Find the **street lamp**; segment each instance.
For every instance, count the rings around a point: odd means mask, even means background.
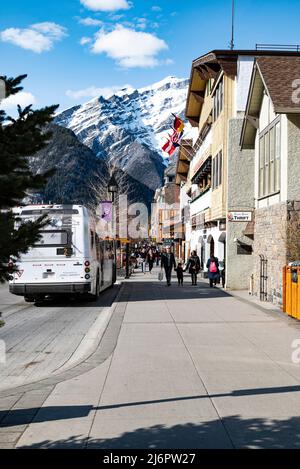
[[[115,231],[114,233],[115,228],[114,226],[115,214],[114,205],[115,199],[115,195],[118,191],[118,184],[114,175],[114,173],[110,178],[109,182],[107,187],[108,193],[111,193],[112,209],[112,232],[113,238],[115,235]],[[117,276],[117,269],[116,248],[116,241],[114,241],[114,252],[115,258],[114,275],[113,273],[115,283]]]
[[[118,184],[114,175],[115,174],[113,174],[110,179],[108,183],[108,192],[112,194],[112,201],[114,204],[115,195],[118,191]]]

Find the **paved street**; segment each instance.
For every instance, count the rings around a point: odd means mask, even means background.
[[[93,340],[95,327],[97,331],[105,321],[115,293],[111,291],[106,292],[97,302],[77,302],[65,300],[53,300],[37,305],[26,303],[22,298],[9,293],[7,285],[1,285],[0,290],[0,308],[6,326],[0,329],[0,340],[4,340],[6,347],[6,364],[1,366],[1,372],[0,391],[33,382],[50,376],[54,373],[59,372],[81,359],[84,354],[88,352]]]
[[[179,448],[300,447],[300,364],[293,364],[291,358],[293,341],[300,338],[300,324],[276,310],[263,308],[241,296],[232,296],[218,289],[209,289],[206,281],[193,288],[186,277],[184,287],[178,287],[174,281],[170,288],[157,282],[157,273],[143,275],[136,273],[124,286],[105,333],[95,353],[81,365],[81,370],[57,383],[48,380],[39,386],[25,388],[21,393],[0,393],[0,447],[53,448]]]

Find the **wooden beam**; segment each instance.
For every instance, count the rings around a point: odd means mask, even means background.
[[[234,60],[225,60],[225,59],[219,61],[222,69],[227,76],[235,77],[237,74],[237,61],[233,59]]]
[[[213,78],[214,80],[218,75],[219,73],[221,68],[220,67],[218,64],[204,64],[203,67],[206,71],[209,76],[209,78]]]
[[[193,151],[192,147],[182,147],[182,151],[187,160],[191,161],[193,158]]]
[[[259,127],[259,118],[251,115],[247,115],[247,121],[256,129],[260,128]]]
[[[178,165],[179,167],[180,165],[180,170],[182,170],[186,172],[188,172],[189,168],[189,163],[186,162],[182,160],[179,160]]]
[[[206,77],[207,73],[204,72],[202,68],[198,67],[196,67],[195,70],[198,74],[200,76],[201,80],[205,80],[207,79]]]
[[[199,125],[200,116],[187,116],[187,118],[190,123],[193,127],[198,127]]]
[[[193,91],[191,92],[194,98],[196,99],[198,103],[203,104],[204,100],[204,95],[205,95],[204,91]]]
[[[181,179],[181,180],[186,181],[187,181],[187,175],[184,173],[182,173],[178,172],[177,174],[178,174]]]

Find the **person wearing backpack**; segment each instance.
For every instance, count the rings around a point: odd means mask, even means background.
[[[187,264],[186,269],[188,269],[190,274],[191,274],[192,283],[193,287],[195,285],[197,285],[197,276],[200,270],[200,260],[198,256],[197,257],[197,253],[194,249],[192,252]]]
[[[220,273],[219,270],[219,262],[217,258],[213,255],[211,255],[207,262],[208,276],[210,284],[210,287],[216,286],[216,284],[219,278]]]

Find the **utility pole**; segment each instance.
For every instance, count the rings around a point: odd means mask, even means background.
[[[230,49],[233,50],[234,50],[234,29],[235,13],[235,0],[232,0],[232,27],[231,36]]]

